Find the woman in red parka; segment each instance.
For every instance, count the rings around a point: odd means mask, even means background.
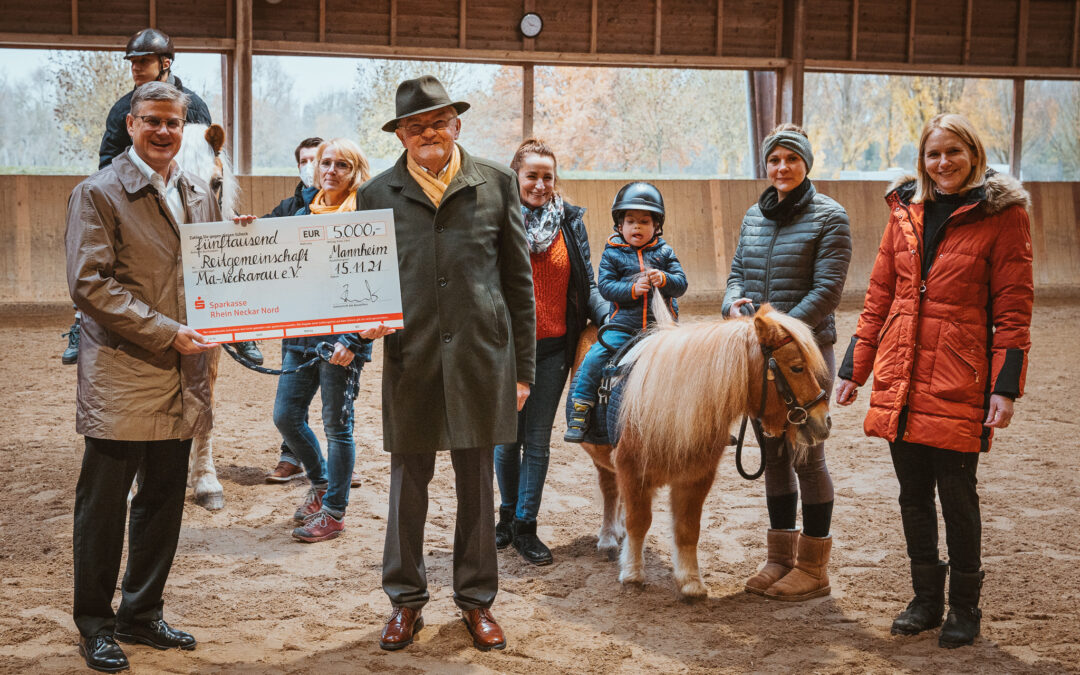
[[[956,114],[940,114],[928,121],[919,140],[918,177],[901,179],[885,196],[891,213],[872,272],[862,314],[838,375],[837,402],[847,406],[855,400],[858,386],[875,374],[864,432],[888,440],[900,488],[899,499],[915,597],[892,624],[892,633],[913,635],[943,624],[945,578],[949,574],[949,613],[939,636],[940,647],[971,645],[980,629],[981,527],[976,475],[980,452],[989,451],[994,429],[1007,427],[1013,413],[1013,401],[1024,393],[1033,293],[1028,196],[1017,179],[987,169],[984,148],[970,122]],[[938,559],[936,489],[941,503],[949,562]]]

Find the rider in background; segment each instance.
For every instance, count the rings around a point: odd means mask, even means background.
[[[725,316],[737,319],[744,306],[751,312],[765,302],[810,326],[830,372],[830,382],[821,383],[829,392],[835,365],[833,345],[837,339],[833,313],[839,304],[851,256],[851,240],[847,212],[834,200],[817,192],[808,175],[814,162],[811,145],[804,131],[791,123],[778,126],[762,143],[762,156],[771,184],[746,212],[730,272],[722,310]],[[825,462],[824,443],[811,447],[804,463],[794,464],[794,451],[782,438],[764,438],[765,487],[770,526],[767,536],[767,564],[744,584],[746,591],[784,601],[800,601],[828,594],[831,590],[826,569],[831,549],[830,525],[835,491]],[[796,514],[800,490],[802,494],[803,531],[796,530]]]
[[[607,321],[603,339],[591,346],[580,367],[575,386],[570,394],[572,407],[564,440],[568,442],[582,443],[590,425],[590,414],[597,402],[602,366],[621,346],[655,322],[649,302],[652,293],[657,292],[667,299],[672,315],[678,317],[678,307],[674,299],[683,295],[688,287],[686,276],[672,248],[661,238],[665,217],[663,198],[659,190],[648,182],[634,182],[626,185],[617,194],[611,209],[616,233],[610,236],[600,261],[598,286],[602,297],[612,303],[612,312]]]
[[[159,30],[148,28],[135,33],[129,40],[124,58],[131,62],[131,71],[134,88],[116,101],[109,112],[99,151],[99,169],[109,165],[113,158],[132,144],[132,139],[128,133],[125,120],[130,111],[133,89],[147,82],[160,81],[168,83],[178,88],[191,98],[186,117],[186,123],[211,125],[212,120],[205,102],[195,93],[184,87],[180,79],[170,71],[176,55],[171,38]]]
[[[211,119],[207,106],[199,96],[183,86],[179,78],[170,73],[175,54],[171,38],[163,32],[148,27],[134,34],[128,42],[124,58],[130,61],[133,86],[131,90],[114,103],[107,117],[106,127],[99,150],[99,170],[110,164],[115,157],[132,145],[132,138],[128,132],[126,118],[130,112],[132,96],[136,87],[151,81],[164,81],[180,89],[191,99],[186,114],[186,123],[211,125]],[[69,331],[62,336],[69,339],[61,358],[63,364],[70,365],[77,363],[81,330],[81,314],[76,312],[75,320]],[[244,353],[252,360],[262,364],[262,354],[255,359],[253,354]],[[238,348],[249,343],[240,343]]]

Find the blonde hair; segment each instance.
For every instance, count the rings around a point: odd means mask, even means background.
[[[985,149],[973,125],[964,116],[954,113],[941,113],[931,118],[924,127],[920,137],[917,160],[917,180],[916,193],[913,199],[916,203],[934,199],[934,183],[925,166],[925,147],[931,133],[939,129],[954,133],[973,155],[971,172],[960,191],[961,193],[984,184],[987,167],[987,161]]]
[[[348,189],[350,193],[358,189],[361,184],[370,178],[370,165],[364,154],[356,143],[348,139],[339,137],[323,141],[318,147],[315,160],[316,166],[320,165],[326,149],[333,149],[340,158],[348,162],[352,168],[351,184]],[[321,189],[320,171],[316,170],[314,178],[314,186]]]
[[[773,128],[769,133],[768,136],[772,136],[782,132],[788,131],[796,133],[808,139],[808,136],[805,130],[801,127],[789,122],[787,123],[782,123]]]

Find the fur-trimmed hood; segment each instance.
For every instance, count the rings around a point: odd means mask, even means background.
[[[1030,194],[1024,189],[1021,181],[1010,175],[997,172],[989,168],[985,175],[984,184],[973,189],[972,196],[983,203],[985,211],[989,214],[999,213],[1015,205],[1019,205],[1030,212],[1031,208]],[[892,182],[886,192],[886,199],[895,192],[898,199],[906,204],[910,204],[915,193],[917,182],[917,176],[908,174],[900,177]]]

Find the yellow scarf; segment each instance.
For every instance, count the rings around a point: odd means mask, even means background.
[[[452,155],[446,167],[443,171],[443,180],[430,173],[413,160],[411,155],[407,155],[407,167],[411,175],[434,205],[438,207],[447,188],[460,169],[461,161],[460,152],[458,147],[455,143]]]
[[[315,196],[309,206],[309,209],[312,214],[321,214],[343,212],[355,211],[357,206],[357,193],[354,189],[349,195],[341,204],[336,206],[323,203],[324,195],[324,191],[320,190]]]

